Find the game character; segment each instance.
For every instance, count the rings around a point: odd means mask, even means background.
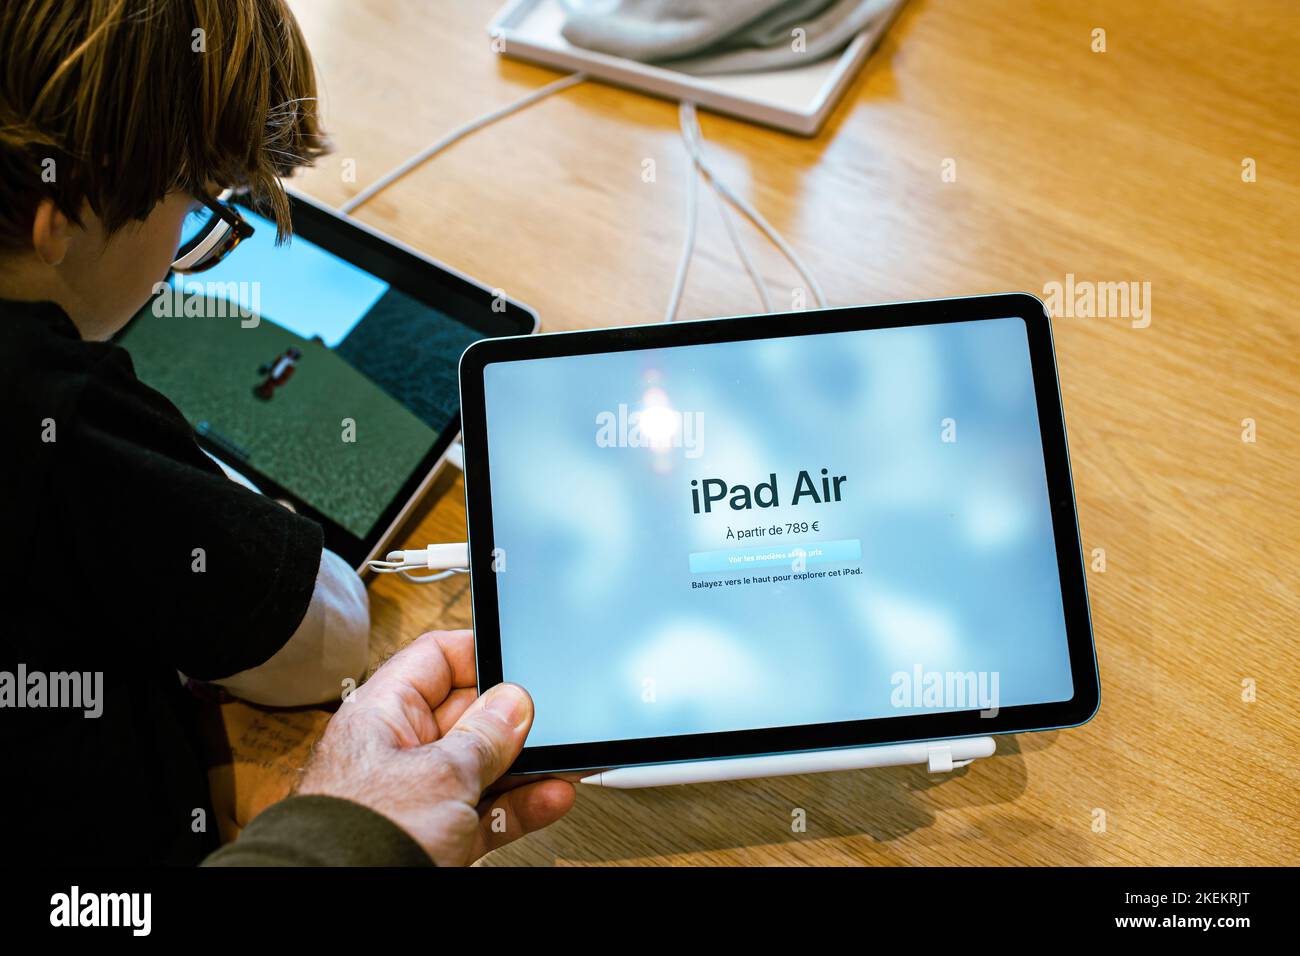
[[[264,376],[264,380],[254,388],[254,394],[262,400],[269,401],[273,396],[276,389],[282,386],[291,378],[297,363],[302,357],[301,351],[295,347],[290,347],[284,353],[271,363],[266,363],[259,367],[258,373]]]

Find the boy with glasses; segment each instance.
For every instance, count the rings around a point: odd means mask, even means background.
[[[15,857],[50,862],[179,863],[199,860],[218,844],[200,732],[203,705],[183,680],[217,683],[256,703],[284,706],[339,699],[345,678],[359,678],[365,667],[369,624],[365,588],[344,561],[324,549],[320,526],[236,482],[199,449],[190,425],[172,403],[137,379],[128,353],[107,341],[128,322],[168,271],[201,272],[232,252],[252,229],[220,195],[231,187],[249,193],[288,236],[288,202],[278,179],[323,153],[311,59],[285,0],[5,0],[0,10],[0,442],[0,577],[5,587],[5,623],[0,629],[0,756],[6,767],[0,802]],[[87,675],[103,683],[95,710],[60,706],[47,687]]]

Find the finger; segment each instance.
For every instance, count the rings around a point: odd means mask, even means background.
[[[477,696],[475,688],[454,688],[442,704],[435,709],[434,714],[439,731],[439,737],[444,736],[473,703]]]
[[[576,784],[583,778],[601,772],[598,770],[559,772],[542,775],[530,774],[519,774],[503,776],[484,791],[485,796],[495,795],[526,786],[530,784],[547,780],[560,780]]]
[[[480,823],[473,858],[477,858],[518,838],[547,826],[564,816],[572,807],[576,799],[576,790],[571,783],[559,780],[543,780],[522,786],[497,796],[480,806]]]
[[[504,683],[493,687],[475,700],[435,746],[472,793],[475,804],[483,790],[506,772],[522,748],[533,719],[533,702],[525,690],[517,685]]]
[[[457,666],[464,668],[465,640],[459,635],[470,634],[469,653],[472,662],[473,649],[471,632],[429,632],[418,637],[383,664],[358,691],[358,698],[363,701],[369,698],[389,698],[395,695],[405,698],[411,689],[420,695],[432,711],[441,704],[455,684]]]
[[[477,688],[475,655],[474,632],[468,629],[432,632],[441,647],[452,671],[451,683],[454,688]]]

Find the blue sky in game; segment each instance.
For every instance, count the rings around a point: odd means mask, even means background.
[[[210,284],[259,283],[260,315],[305,338],[320,337],[328,348],[335,348],[388,290],[389,285],[365,271],[297,236],[284,246],[275,246],[276,225],[241,207],[242,214],[256,230],[254,235],[241,243],[237,250],[209,271],[189,276],[172,276],[173,285],[188,288],[197,282],[212,290]],[[230,299],[248,294],[233,290]]]

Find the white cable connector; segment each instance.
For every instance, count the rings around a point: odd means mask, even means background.
[[[393,551],[388,554],[386,560],[431,569],[444,569],[466,567],[469,561],[468,543],[455,543],[431,544],[424,550]]]
[[[377,574],[398,573],[404,578],[415,583],[428,583],[445,579],[456,574],[468,573],[469,555],[467,542],[455,543],[431,544],[424,549],[396,550],[388,553],[383,560],[378,559],[368,562],[368,569]],[[432,570],[439,573],[419,576],[411,574],[412,570]]]

